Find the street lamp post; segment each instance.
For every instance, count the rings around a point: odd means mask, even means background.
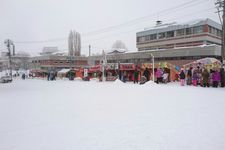
[[[153,79],[152,77],[153,83],[155,81],[154,68],[155,68],[154,65],[155,67],[154,62],[154,55],[151,53],[152,62],[153,66],[152,64],[152,69]]]

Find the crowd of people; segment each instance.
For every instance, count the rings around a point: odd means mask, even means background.
[[[167,83],[169,79],[168,80],[169,74],[166,70],[165,70],[161,68],[156,68],[154,69],[155,81],[157,84],[162,83]],[[144,68],[146,69],[144,70],[142,75],[141,76],[140,80],[140,84],[144,84],[145,82],[149,81],[152,76],[152,74],[149,70],[148,68]],[[139,71],[136,69],[135,68],[134,75],[134,83],[138,83]]]
[[[224,87],[225,85],[225,75],[224,68],[222,67],[218,69],[218,68],[208,70],[204,67],[200,67],[198,66],[196,67],[191,67],[186,70],[182,69],[179,75],[180,82],[181,86],[185,86],[185,80],[187,85],[199,86],[197,85],[204,87],[211,87],[209,86],[215,87],[219,87],[217,86]]]
[[[223,67],[219,68],[215,68],[208,70],[204,67],[196,66],[198,67],[191,67],[185,70],[186,69],[181,69],[181,70],[178,76],[181,86],[188,85],[198,86],[207,87],[224,87],[225,85],[225,72]],[[138,83],[143,84],[148,81],[149,81],[152,76],[152,73],[148,70],[150,69],[146,68],[141,75],[140,81],[139,78],[140,73],[136,68],[133,75],[133,79],[134,84],[140,82]],[[157,83],[167,83],[169,80],[169,73],[165,70],[161,68],[156,68],[154,69],[155,81]]]

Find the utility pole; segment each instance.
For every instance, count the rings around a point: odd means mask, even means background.
[[[10,76],[12,80],[12,64],[11,55],[11,51],[10,46],[13,45],[14,45],[12,41],[9,39],[5,40],[4,42],[8,50],[9,64],[9,66]]]
[[[15,47],[14,43],[12,43],[13,49],[13,56],[15,56]]]
[[[106,80],[106,70],[107,62],[106,55],[103,49],[102,56],[103,54],[102,63],[102,82],[105,82]]]
[[[225,0],[216,0],[215,5],[218,7],[216,7],[218,11],[217,12],[219,16],[222,27],[222,35],[221,44],[222,42],[221,51],[221,59],[222,65],[225,57],[225,43],[224,45],[225,39]],[[222,18],[221,20],[220,12],[223,12]]]
[[[91,55],[91,45],[89,45],[89,58]]]

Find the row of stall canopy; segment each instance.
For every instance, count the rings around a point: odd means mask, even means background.
[[[120,63],[122,64],[114,63],[108,63],[105,67],[106,71],[114,70],[127,71],[133,71],[136,69],[142,73],[147,68],[152,71],[153,65],[152,63],[144,63],[140,65],[142,66],[138,66],[132,63]],[[216,69],[221,67],[221,62],[218,60],[214,58],[203,58],[205,59],[201,59],[193,61],[182,66],[182,68],[186,69],[186,70],[191,67],[196,67],[198,66],[207,68],[208,70],[217,68]],[[80,77],[83,78],[84,74],[84,69],[88,71],[88,74],[95,73],[101,73],[102,71],[102,67],[100,64],[98,65],[87,68],[71,69],[64,69],[57,71],[57,76],[60,77],[66,77],[66,74],[71,71],[75,73],[76,77]],[[154,68],[166,68],[169,74],[169,80],[172,81],[176,80],[181,68],[180,66],[177,66],[167,62],[159,62],[154,64]],[[48,74],[48,71],[44,70],[32,70],[33,73],[40,76],[44,76]]]

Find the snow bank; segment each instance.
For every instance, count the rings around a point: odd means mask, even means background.
[[[160,84],[156,86],[151,82],[141,85],[128,82],[124,83],[118,80],[114,82],[79,82],[59,81],[49,82],[45,80],[23,80],[17,79],[9,84],[0,84],[0,150],[10,149],[21,150],[69,150],[73,149],[84,150],[147,150],[151,149],[158,150],[225,150],[225,99],[225,88],[207,88],[186,86],[182,87],[177,83]]]
[[[152,81],[149,81],[144,84],[146,86],[157,86],[158,84]]]
[[[116,79],[113,83],[115,85],[120,85],[125,83],[120,80],[121,79]]]
[[[99,82],[99,79],[97,78],[91,78],[90,81]]]
[[[76,81],[82,81],[82,78],[81,77],[77,77],[73,79]]]

